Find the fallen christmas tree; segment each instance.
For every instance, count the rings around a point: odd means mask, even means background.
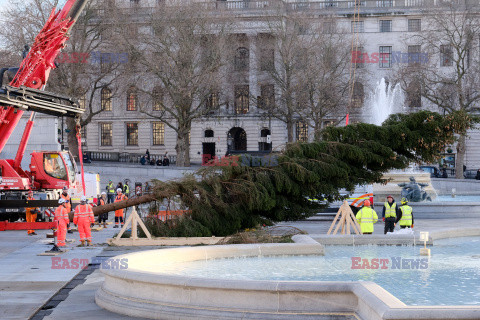
[[[325,199],[329,202],[342,199],[339,189],[353,190],[358,185],[382,182],[383,173],[389,170],[406,168],[412,162],[432,162],[437,159],[445,145],[453,143],[456,135],[469,128],[478,120],[461,113],[444,116],[428,111],[423,111],[407,115],[397,114],[387,119],[382,126],[361,123],[342,127],[329,127],[324,130],[321,141],[309,143],[296,143],[287,145],[276,161],[278,165],[270,167],[231,166],[227,167],[208,167],[200,169],[195,175],[189,175],[180,180],[168,182],[155,181],[154,197],[160,201],[175,199],[184,208],[189,208],[190,215],[164,223],[164,234],[156,235],[194,236],[226,236],[246,228],[251,228],[263,223],[303,219],[317,212],[325,204],[309,201],[308,198]],[[156,222],[146,220],[147,227],[152,228]]]

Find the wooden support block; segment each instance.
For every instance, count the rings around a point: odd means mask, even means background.
[[[37,256],[54,256],[59,255],[65,253],[69,251],[68,249],[64,249],[66,250],[56,251],[58,252],[53,252],[47,251],[43,253],[37,254]]]
[[[420,255],[429,256],[431,255],[431,253],[430,249],[426,248],[421,248],[420,251]]]

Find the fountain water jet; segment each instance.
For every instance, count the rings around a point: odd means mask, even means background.
[[[403,91],[400,86],[400,84],[397,84],[393,87],[386,82],[383,77],[377,84],[375,90],[366,103],[369,107],[369,111],[371,114],[371,123],[376,125],[380,125],[387,119],[389,115],[396,112],[403,111],[404,107],[404,96]]]

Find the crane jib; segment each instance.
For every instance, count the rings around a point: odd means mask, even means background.
[[[23,86],[19,88],[10,86],[0,87],[0,106],[7,107],[12,107],[20,109],[24,111],[32,111],[57,116],[75,117],[83,114],[84,110],[79,107],[79,103],[74,99],[53,93],[35,89],[28,88]]]

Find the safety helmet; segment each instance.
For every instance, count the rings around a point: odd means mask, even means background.
[[[31,193],[33,196],[33,192],[34,191],[30,190],[28,192],[29,196]]]
[[[116,192],[117,191],[118,192],[122,192],[122,189],[121,188],[117,188]]]
[[[408,204],[408,201],[404,196],[401,200],[401,204],[403,205]]]
[[[86,196],[81,196],[81,202],[86,202],[87,200]]]
[[[106,192],[102,192],[101,195],[106,195]]]
[[[364,202],[364,206],[370,206],[371,204],[370,200],[365,200]]]
[[[60,198],[58,201],[58,205],[59,203],[60,205],[66,202],[64,198]]]
[[[394,199],[392,195],[388,195],[387,198],[387,199],[390,198]]]

